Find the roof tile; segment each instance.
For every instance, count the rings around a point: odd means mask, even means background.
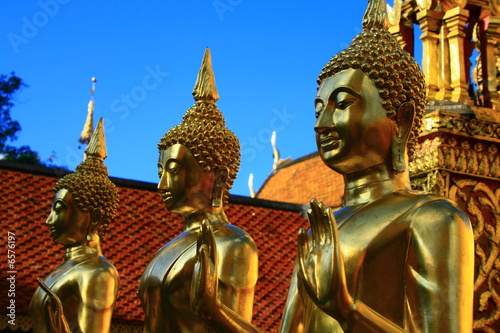
[[[299,204],[308,205],[311,199],[314,198],[328,206],[337,207],[341,206],[342,198],[344,191],[344,183],[343,176],[337,173],[326,166],[321,159],[317,152],[292,161],[285,163],[269,176],[256,195],[259,198]]]

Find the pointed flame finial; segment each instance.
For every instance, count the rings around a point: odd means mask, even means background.
[[[107,157],[106,142],[104,132],[104,122],[102,118],[100,118],[95,131],[92,136],[85,152],[86,158],[93,158],[98,159],[102,161]]]
[[[277,137],[276,131],[273,131],[272,134],[271,139],[271,143],[273,151],[273,170],[276,170],[278,167],[280,163],[280,154],[276,144],[276,135]]]
[[[193,95],[196,102],[201,101],[216,102],[219,98],[215,83],[215,79],[214,74],[212,68],[212,63],[211,59],[210,50],[207,46],[204,56],[198,75],[193,91]]]
[[[95,86],[97,81],[95,77],[92,77],[92,85],[90,90],[91,96],[91,98],[88,104],[88,112],[86,121],[80,137],[79,142],[83,144],[88,144],[91,138],[92,134],[94,130],[93,125],[94,100],[94,98]]]
[[[378,28],[389,28],[389,22],[387,13],[386,0],[369,0],[368,5],[366,11],[364,15],[362,24],[363,28],[369,28],[373,27]]]
[[[255,193],[253,183],[254,176],[253,173],[250,173],[248,181],[248,185],[251,199],[252,198],[255,198]]]

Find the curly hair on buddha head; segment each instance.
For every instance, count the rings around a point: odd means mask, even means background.
[[[368,75],[377,88],[382,99],[382,105],[391,119],[395,118],[399,106],[405,102],[413,102],[415,106],[415,114],[413,127],[407,145],[410,162],[417,144],[417,138],[420,133],[426,100],[426,90],[424,74],[414,59],[408,52],[404,51],[396,40],[380,21],[380,17],[370,17],[370,7],[365,15],[362,32],[356,36],[348,47],[333,57],[324,67],[319,75],[318,83],[346,69],[359,69]]]
[[[234,133],[227,128],[221,112],[217,107],[215,103],[205,102],[196,102],[194,106],[189,109],[183,117],[183,121],[178,125],[167,131],[158,145],[159,150],[165,150],[175,144],[180,144],[188,148],[201,167],[207,172],[215,171],[219,167],[227,167],[229,171],[229,175],[226,188],[224,190],[223,199],[226,204],[229,196],[229,191],[233,183],[239,169],[240,159],[241,154],[239,141]]]
[[[115,216],[118,206],[118,193],[116,187],[108,177],[108,171],[102,160],[94,158],[88,158],[78,165],[75,172],[65,176],[58,181],[54,189],[55,192],[65,189],[72,194],[78,206],[82,212],[92,212],[95,208],[99,208],[102,212],[102,217],[98,232],[99,236],[103,236],[107,228]]]

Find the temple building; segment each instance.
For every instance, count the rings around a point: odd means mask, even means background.
[[[437,193],[455,200],[473,223],[475,244],[474,332],[500,332],[500,110],[499,79],[500,3],[495,0],[398,0],[390,11],[391,31],[409,53],[414,54],[417,37],[422,41],[422,66],[427,82],[428,103],[418,148],[410,169],[413,188]],[[341,207],[343,190],[343,178],[325,166],[316,152],[306,156],[279,164],[257,192],[255,198],[231,196],[226,210],[229,220],[249,233],[256,242],[259,253],[259,277],[255,294],[253,324],[265,331],[274,332],[278,330],[297,252],[297,229],[308,226],[305,212],[310,199],[314,197],[330,206]],[[43,222],[49,215],[54,184],[68,171],[0,161],[0,215],[16,233],[16,247],[23,259],[17,262],[16,309],[16,327],[8,325],[5,306],[1,309],[0,332],[29,332],[33,324],[27,313],[30,300],[37,286],[36,278],[45,276],[60,263],[60,257],[52,254],[63,249],[53,243]],[[120,275],[120,284],[110,332],[142,332],[143,313],[137,293],[140,278],[152,255],[168,240],[179,234],[183,218],[167,212],[156,190],[157,184],[112,178],[118,189],[120,202],[117,214],[103,242],[107,258],[115,265]]]

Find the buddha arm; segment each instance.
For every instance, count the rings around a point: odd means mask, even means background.
[[[66,333],[70,333],[71,331],[66,318],[64,314],[64,309],[61,301],[59,297],[46,285],[42,279],[38,278],[37,281],[41,289],[43,289],[49,298],[46,303],[46,314],[48,318],[46,318],[51,332]],[[34,329],[36,332],[36,327]]]
[[[258,276],[258,259],[256,246],[250,236],[246,234],[239,234],[236,239],[231,239],[217,244],[217,248],[219,260],[219,298],[221,302],[237,313],[248,322],[252,321],[253,303],[255,288]]]
[[[311,225],[310,233],[299,232],[299,256],[301,279],[304,283],[307,293],[316,304],[341,324],[344,328],[352,332],[470,332],[472,328],[472,310],[474,253],[472,231],[468,218],[447,199],[429,197],[427,201],[423,201],[398,223],[405,221],[408,226],[408,244],[406,254],[405,274],[401,277],[404,281],[404,327],[399,327],[384,316],[383,311],[378,313],[359,300],[350,295],[346,285],[343,259],[335,220],[331,212],[315,202],[311,202],[312,209],[308,212]],[[314,273],[320,266],[322,271],[321,279],[316,278]]]
[[[351,308],[350,316],[347,322],[347,326],[349,327],[349,332],[368,332],[392,333],[407,332],[403,329],[380,315],[360,301],[355,301]]]
[[[304,330],[303,314],[304,308],[303,304],[298,288],[298,280],[297,278],[298,266],[296,265],[293,272],[292,279],[289,290],[280,327],[280,333],[302,333]]]
[[[431,201],[417,209],[409,218],[411,222],[411,238],[407,260],[405,314],[407,326],[410,332],[470,332],[472,327],[473,276],[474,269],[474,245],[472,229],[468,217],[445,198],[435,201]]]
[[[218,289],[224,285],[224,280],[228,281],[227,277],[219,283],[219,269],[215,269],[216,265],[218,261],[219,251],[212,251],[215,244],[211,227],[204,221],[202,228],[201,236],[198,240],[199,247],[195,264],[191,289],[191,306],[194,312],[200,315],[211,328],[217,332],[251,332],[260,333],[261,331],[220,300],[227,296],[227,292],[219,293]]]
[[[425,203],[406,218],[411,224],[410,233],[411,237],[407,257],[407,264],[405,278],[405,325],[404,329],[397,326],[358,300],[352,305],[349,317],[346,323],[351,332],[363,332],[367,331],[384,332],[471,332],[472,326],[473,272],[474,262],[473,241],[472,230],[467,216],[446,199]]]
[[[220,304],[215,315],[210,316],[207,318],[207,322],[211,328],[218,332],[234,332],[257,333],[264,333],[248,321],[244,319],[225,305],[221,303]]]
[[[112,314],[117,292],[118,284],[118,275],[116,269],[108,263],[93,270],[96,270],[89,276],[82,276],[79,287],[82,300],[82,304],[78,319],[82,332],[89,333],[105,333],[109,332]]]

